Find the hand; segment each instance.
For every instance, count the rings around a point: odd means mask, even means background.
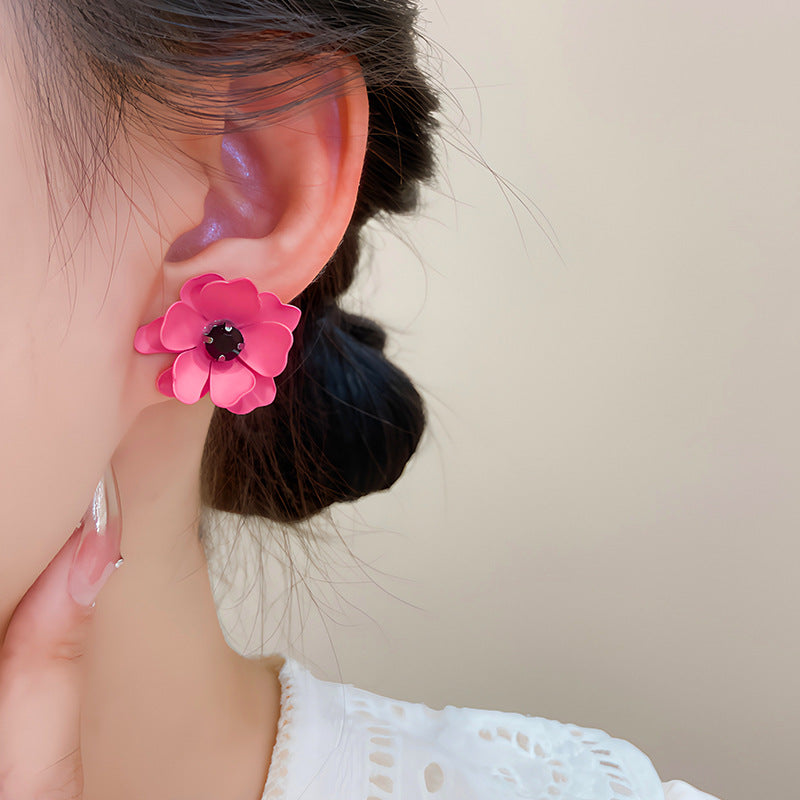
[[[94,597],[122,561],[119,555],[119,521],[106,514],[97,515],[98,496],[104,501],[103,480],[98,488],[95,500],[80,525],[26,593],[15,610],[0,652],[0,800],[81,800],[83,793],[83,774],[80,743],[80,692],[81,662],[85,641],[94,613]],[[95,536],[95,519],[102,526],[108,518],[108,527]],[[116,492],[109,505],[118,504]],[[72,567],[77,550],[80,556]]]

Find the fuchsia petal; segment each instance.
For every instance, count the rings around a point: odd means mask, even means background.
[[[175,397],[173,389],[173,371],[174,361],[173,364],[159,375],[156,382],[157,389],[163,394],[169,397]]]
[[[259,295],[261,305],[261,309],[257,319],[262,322],[272,321],[284,324],[290,331],[294,330],[298,323],[301,315],[300,309],[292,305],[284,304],[273,292],[261,292]]]
[[[206,273],[190,279],[184,283],[180,291],[180,300],[197,310],[196,300],[202,288],[208,283],[215,280],[225,280],[222,276],[215,273]]]
[[[205,285],[200,292],[196,302],[197,309],[210,321],[223,318],[228,319],[238,328],[257,320],[260,309],[257,287],[247,277],[232,281],[213,281]]]
[[[176,352],[187,350],[198,346],[201,342],[206,319],[189,305],[180,300],[170,306],[166,313],[161,333],[161,339],[165,347]]]
[[[139,327],[135,335],[134,342],[134,346],[138,353],[149,354],[169,352],[163,345],[160,338],[160,333],[165,317],[163,316],[143,326]]]
[[[244,395],[234,404],[227,409],[235,414],[246,414],[251,412],[254,408],[271,404],[276,396],[276,386],[273,378],[256,374],[256,384],[252,391]]]
[[[196,347],[191,350],[187,350],[178,355],[172,367],[174,377],[173,386],[174,396],[183,403],[192,404],[198,401],[206,392],[209,380],[209,370],[212,362],[204,348]]]
[[[218,406],[226,408],[234,404],[255,387],[256,378],[252,371],[238,359],[228,361],[211,361],[210,388],[212,402]]]
[[[188,404],[194,403],[210,391],[213,404],[243,415],[257,407],[272,404],[276,395],[274,376],[285,370],[293,340],[292,332],[298,325],[301,315],[299,308],[282,302],[272,291],[259,293],[254,283],[246,278],[229,281],[218,274],[209,272],[190,279],[180,289],[180,300],[170,306],[165,315],[137,329],[133,346],[140,353],[178,353],[173,365],[159,374],[155,384],[162,394]],[[202,342],[203,330],[208,323],[228,319],[243,335],[244,345],[237,359],[217,361],[210,357]]]
[[[293,342],[292,333],[282,324],[275,322],[264,322],[248,326],[241,331],[245,339],[244,346],[239,355],[240,359],[255,371],[267,377],[273,377],[281,373],[286,366],[288,358],[288,354]]]

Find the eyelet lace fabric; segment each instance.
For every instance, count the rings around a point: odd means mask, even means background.
[[[286,657],[279,674],[282,690],[277,736],[262,800],[516,800],[523,797],[533,800],[719,800],[682,781],[662,782],[649,758],[631,743],[608,735],[604,731],[516,713],[449,706],[437,711],[424,704],[391,699],[347,684],[322,681],[293,659]]]

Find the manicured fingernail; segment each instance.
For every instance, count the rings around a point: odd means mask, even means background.
[[[121,528],[121,519],[118,488],[110,462],[104,475],[97,487],[91,504],[84,515],[80,540],[75,552],[68,581],[69,592],[76,602],[86,607],[93,607],[97,596],[109,578],[123,562],[120,552]]]

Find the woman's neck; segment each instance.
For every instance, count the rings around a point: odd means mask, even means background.
[[[138,419],[112,459],[119,483],[123,520],[122,551],[126,564],[100,594],[85,663],[85,692],[82,704],[82,739],[86,800],[260,800],[276,735],[280,706],[279,659],[250,660],[228,647],[218,621],[203,547],[198,537],[199,509],[198,476],[203,443],[213,407],[202,402],[188,408],[173,401],[148,410]]]

